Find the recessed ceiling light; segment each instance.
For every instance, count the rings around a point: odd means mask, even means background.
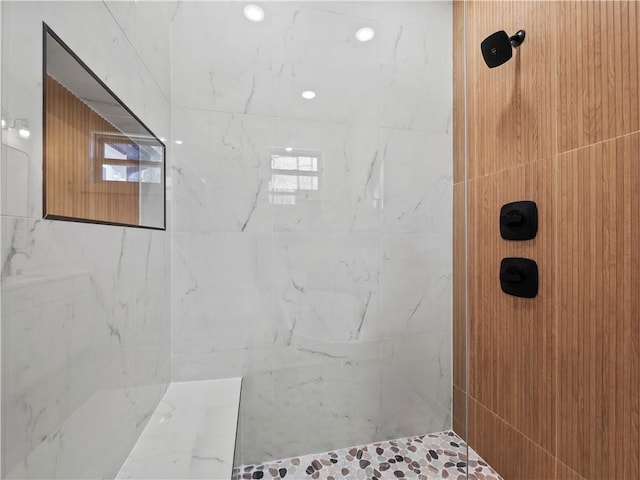
[[[165,143],[167,139],[163,137],[160,137],[159,140],[164,143],[164,141]]]
[[[183,141],[181,140],[175,140],[174,143],[178,145],[184,144],[183,143]]]
[[[243,12],[246,18],[251,21],[255,22],[259,22],[263,20],[265,16],[265,13],[263,8],[257,5],[253,4],[249,4],[244,7]]]
[[[307,90],[302,92],[302,97],[306,99],[312,99],[316,97],[316,93],[315,92],[310,90]]]
[[[291,147],[287,147],[286,146],[285,151],[290,152],[294,149]]]
[[[363,27],[356,31],[355,35],[356,39],[360,41],[361,42],[365,42],[369,41],[374,37],[375,33],[375,31],[370,27]]]

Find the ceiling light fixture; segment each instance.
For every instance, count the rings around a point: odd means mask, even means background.
[[[253,4],[249,4],[244,7],[243,12],[247,19],[253,22],[259,22],[263,20],[265,16],[265,13],[263,8],[257,5]]]
[[[305,90],[307,91],[303,91],[302,94],[301,94],[304,99],[312,99],[316,97],[316,93],[315,92],[310,90]]]
[[[183,141],[181,140],[175,140],[174,143],[178,145],[182,145],[183,143]]]
[[[375,33],[374,29],[370,27],[363,27],[356,31],[355,36],[357,40],[361,42],[365,42],[369,41],[374,38]]]

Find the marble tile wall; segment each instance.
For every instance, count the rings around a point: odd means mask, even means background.
[[[42,21],[46,22],[159,137],[170,136],[170,82],[169,27],[173,5],[168,3],[74,2],[4,2],[0,5],[2,20],[2,116],[27,119],[32,135],[27,141],[3,129],[1,177],[2,353],[2,478],[113,478],[158,403],[170,378],[170,236],[169,232],[42,220]]]
[[[172,175],[172,370],[175,381],[238,376],[244,377],[236,462],[247,464],[374,441],[448,429],[451,425],[451,305],[452,129],[451,2],[264,2],[266,20],[255,24],[242,17],[242,5],[234,2],[180,2],[172,16],[172,135],[184,143],[175,147]],[[288,146],[294,154],[316,158],[316,169],[307,172],[317,189],[283,189],[272,166],[273,155],[284,155]],[[377,31],[372,42],[359,43],[353,33],[365,25]],[[299,94],[306,89],[317,91],[315,100],[304,100]]]

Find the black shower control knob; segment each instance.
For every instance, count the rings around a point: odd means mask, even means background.
[[[520,227],[524,224],[525,220],[523,213],[517,210],[514,210],[504,215],[504,222],[507,227]]]
[[[532,239],[536,236],[538,228],[538,212],[536,203],[532,201],[519,201],[506,204],[501,208],[500,212],[499,225],[501,237],[506,240],[514,240],[519,241]]]
[[[539,287],[538,268],[536,262],[530,259],[517,257],[511,257],[502,259],[500,267],[500,283],[502,291],[507,294],[518,297],[527,298],[533,298],[537,296]]]
[[[521,284],[526,280],[526,276],[525,272],[522,268],[518,267],[512,267],[507,268],[504,275],[506,281],[511,284]]]

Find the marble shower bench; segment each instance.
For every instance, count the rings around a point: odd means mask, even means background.
[[[231,479],[241,387],[241,378],[171,383],[168,389],[117,475],[115,479],[168,479],[179,480],[194,479],[225,480]]]

